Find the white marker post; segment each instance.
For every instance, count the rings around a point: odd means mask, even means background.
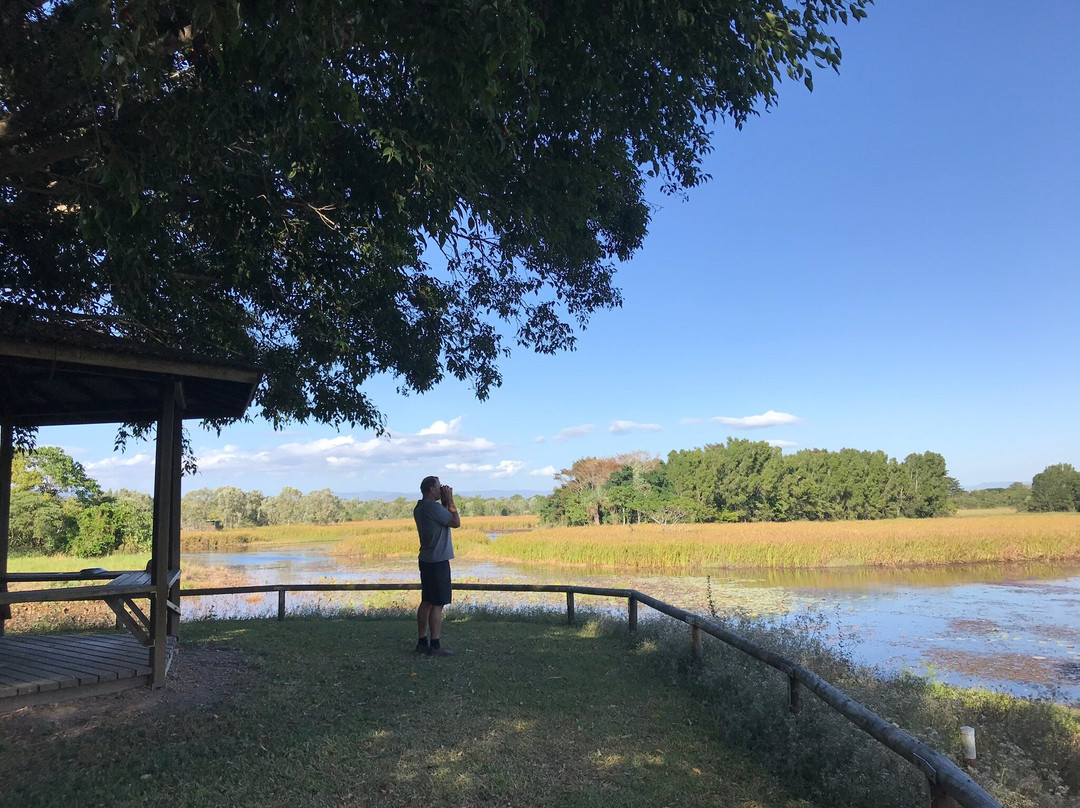
[[[977,769],[977,761],[975,737],[975,729],[970,726],[963,726],[960,728],[963,753],[967,767],[973,769]]]

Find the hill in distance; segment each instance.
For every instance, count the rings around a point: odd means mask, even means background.
[[[965,490],[972,491],[997,488],[1007,488],[1017,482],[1022,482],[1020,481],[1006,481],[1004,482],[986,482],[975,485],[968,488]],[[1026,485],[1031,485],[1030,481],[1029,481],[1024,484]]]

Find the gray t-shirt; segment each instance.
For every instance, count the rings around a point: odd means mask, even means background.
[[[439,562],[453,559],[454,555],[449,524],[454,515],[438,501],[420,499],[414,509],[414,516],[420,540],[419,562]]]

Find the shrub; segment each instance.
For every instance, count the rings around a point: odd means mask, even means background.
[[[83,509],[78,514],[78,533],[69,543],[69,552],[79,557],[90,557],[106,555],[123,547],[130,552],[148,548],[151,543],[152,517],[130,501],[108,501]]]

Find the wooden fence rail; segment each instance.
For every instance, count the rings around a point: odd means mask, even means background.
[[[955,804],[965,808],[1003,808],[1000,804],[948,758],[887,721],[808,669],[725,628],[717,622],[674,606],[633,589],[555,585],[455,583],[454,589],[460,591],[558,593],[566,596],[568,622],[573,623],[575,616],[575,595],[585,595],[626,599],[629,631],[637,630],[638,604],[643,604],[660,613],[691,626],[691,652],[697,658],[702,652],[702,632],[785,674],[789,686],[788,709],[797,714],[801,704],[800,686],[804,687],[858,728],[918,768],[926,777],[929,787],[931,808],[947,808]],[[420,590],[420,583],[333,583],[329,584],[286,584],[182,589],[182,597],[211,596],[234,594],[277,593],[277,619],[285,620],[287,592]],[[80,593],[58,588],[56,600],[95,599],[101,595],[88,592],[99,587],[79,587]],[[0,603],[26,602],[16,593],[0,593]],[[7,581],[25,580],[29,577],[7,574]],[[60,580],[50,575],[34,576],[35,580]],[[102,573],[92,577],[115,577],[114,573]],[[63,580],[78,580],[74,575]],[[78,574],[84,579],[92,576]]]

